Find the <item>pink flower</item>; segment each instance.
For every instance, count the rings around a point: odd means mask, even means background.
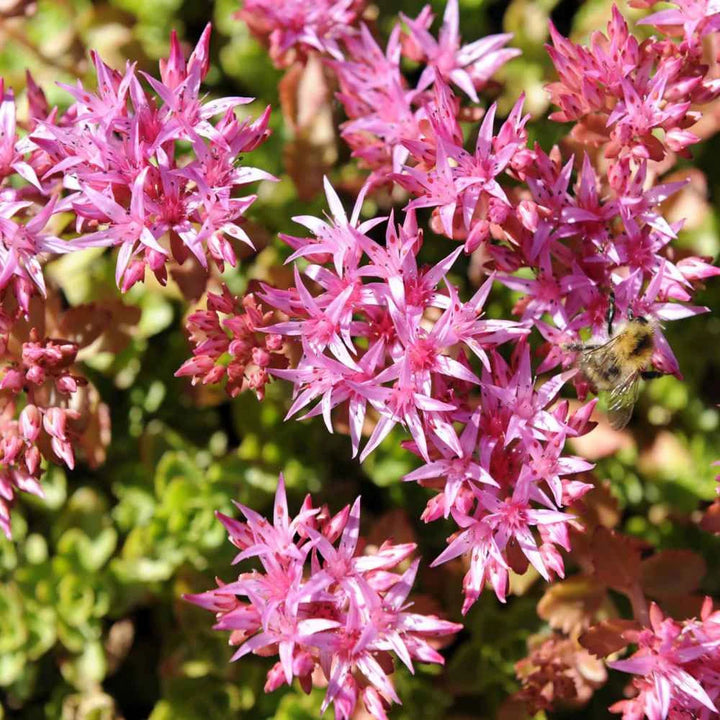
[[[309,495],[297,517],[290,519],[282,475],[278,483],[272,524],[248,508],[240,507],[247,521],[239,522],[220,515],[233,543],[242,550],[235,561],[258,557],[262,570],[241,573],[236,581],[199,595],[186,595],[186,599],[217,613],[217,629],[232,631],[231,643],[239,645],[233,661],[249,653],[279,655],[279,661],[268,673],[266,692],[272,691],[284,682],[290,684],[296,676],[304,690],[309,692],[319,672],[328,682],[323,708],[333,703],[337,718],[350,718],[360,696],[369,712],[381,719],[392,702],[400,702],[388,673],[394,654],[412,670],[412,661],[443,663],[443,659],[428,643],[428,639],[457,632],[461,626],[437,618],[408,612],[407,598],[418,568],[417,560],[402,574],[393,571],[414,551],[414,545],[383,544],[373,555],[359,554],[360,500],[334,517],[311,507]],[[364,680],[362,690],[356,682],[360,675]]]
[[[263,300],[291,317],[287,321],[267,327],[265,331],[300,339],[304,354],[296,370],[272,371],[295,382],[295,399],[289,416],[318,398],[320,402],[307,416],[323,413],[328,429],[332,429],[331,410],[343,402],[349,404],[354,453],[356,452],[368,402],[381,415],[360,457],[363,461],[397,424],[407,427],[422,457],[429,461],[431,447],[461,449],[452,423],[459,404],[440,399],[436,393],[445,380],[479,384],[460,351],[456,358],[446,349],[466,345],[470,352],[484,359],[486,349],[525,333],[513,324],[479,319],[489,284],[465,305],[455,295],[451,285],[444,294],[439,286],[461,253],[460,247],[431,268],[417,268],[417,257],[422,241],[413,213],[409,211],[401,228],[396,228],[392,217],[387,227],[385,248],[379,245],[366,234],[381,218],[357,225],[357,206],[349,223],[335,192],[326,186],[334,221],[332,225],[307,217],[297,218],[314,232],[315,239],[287,238],[296,249],[291,259],[301,256],[333,261],[333,267],[310,265],[305,273],[322,289],[318,295],[312,295],[295,266],[295,289],[288,293],[266,287]],[[440,311],[430,327],[422,325],[423,314],[432,309]],[[367,349],[360,348],[367,341]]]
[[[461,47],[459,33],[459,13],[458,0],[448,0],[445,10],[438,40],[432,37],[428,30],[433,18],[427,5],[415,21],[401,14],[410,31],[409,38],[421,60],[427,63],[418,83],[418,90],[423,90],[428,87],[439,77],[458,86],[475,102],[479,101],[476,90],[484,85],[497,70],[510,59],[519,55],[521,51],[502,47],[513,37],[509,33],[489,36]]]
[[[0,204],[0,290],[14,282],[16,288],[18,279],[25,279],[32,282],[43,296],[46,291],[40,260],[44,256],[67,253],[75,249],[73,245],[43,231],[56,209],[56,198],[52,197],[45,205],[24,223],[19,223],[12,219],[18,213],[22,214],[32,207],[32,203],[25,201],[12,202]],[[23,293],[16,291],[18,299],[22,301]],[[26,313],[29,309],[24,304],[23,308]]]
[[[355,24],[364,6],[363,0],[324,0],[314,3],[308,3],[301,0],[243,0],[241,9],[237,13],[237,17],[246,23],[255,36],[269,46],[270,56],[278,67],[289,66],[296,57],[302,58],[310,52],[326,53],[336,58],[341,57],[338,41],[350,32],[350,28]]]
[[[205,270],[211,258],[221,270],[226,262],[234,265],[237,259],[230,240],[253,244],[241,226],[242,218],[257,197],[253,194],[240,196],[238,190],[249,183],[275,179],[263,170],[236,164],[238,155],[252,150],[268,136],[268,109],[255,121],[238,121],[233,110],[251,98],[229,97],[207,101],[201,94],[201,84],[209,68],[208,48],[211,30],[209,24],[187,61],[183,58],[177,36],[172,34],[170,56],[160,63],[161,81],[141,72],[154,94],[144,87],[134,65],[128,64],[123,74],[109,68],[96,54],[92,55],[99,86],[94,93],[81,86],[64,86],[76,101],[59,123],[54,114],[36,122],[32,132],[24,142],[47,166],[42,178],[61,176],[69,196],[58,202],[56,211],[71,209],[76,213],[76,231],[80,234],[63,251],[97,245],[119,247],[116,279],[123,292],[142,279],[148,266],[162,284],[167,281],[167,264],[171,259],[181,264],[191,257]]]
[[[720,6],[716,0],[677,0],[679,1],[670,3],[676,7],[659,11],[641,19],[638,24],[652,25],[661,29],[676,27],[682,27],[685,42],[693,44],[705,36],[720,29]]]
[[[634,698],[618,702],[609,709],[614,712],[622,712],[624,718],[631,720],[645,716],[650,720],[664,720],[669,717],[688,717],[709,718],[718,714],[717,701],[720,695],[720,613],[713,611],[712,599],[708,597],[704,603],[700,619],[689,619],[680,623],[665,617],[657,605],[653,603],[650,612],[651,627],[638,631],[624,633],[627,639],[639,646],[637,652],[628,659],[608,663],[611,668],[636,675],[633,684],[638,693]]]
[[[5,89],[4,79],[0,77],[0,180],[16,173],[26,181],[40,190],[41,186],[34,167],[24,159],[18,148],[22,146],[19,142],[16,132],[16,110],[13,92]]]

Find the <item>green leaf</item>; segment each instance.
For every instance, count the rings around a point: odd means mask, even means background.
[[[89,690],[95,687],[104,679],[107,669],[105,653],[100,642],[90,642],[84,648],[80,654],[62,663],[60,668],[63,676],[68,683],[81,690]]]

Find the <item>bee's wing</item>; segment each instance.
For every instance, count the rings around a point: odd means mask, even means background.
[[[619,430],[625,427],[631,418],[634,406],[637,400],[639,393],[639,382],[640,374],[637,372],[631,372],[611,391],[609,398],[609,404],[608,417],[611,425],[614,429]]]
[[[610,381],[606,376],[606,368],[615,364],[615,347],[618,338],[614,337],[600,345],[587,346],[581,349],[580,359],[578,364],[580,369],[589,381],[593,383],[598,390],[604,390],[609,389],[615,385],[616,381]]]

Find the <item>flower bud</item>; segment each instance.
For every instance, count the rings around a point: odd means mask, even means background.
[[[22,372],[14,368],[12,368],[7,370],[4,376],[0,382],[0,390],[10,390],[14,392],[18,392],[22,389],[24,382],[24,376]]]
[[[122,288],[122,292],[126,292],[134,285],[138,282],[144,280],[145,270],[145,263],[138,259],[137,259],[130,263],[123,276]]]
[[[19,421],[20,430],[23,437],[30,442],[35,442],[39,434],[42,422],[42,416],[36,405],[30,404],[24,408],[20,414]]]
[[[38,470],[41,459],[41,455],[39,450],[35,445],[26,450],[24,457],[25,464],[28,472],[33,476]]]
[[[286,680],[281,662],[277,661],[267,673],[265,686],[264,687],[264,692],[267,693],[272,692],[280,687]]]
[[[27,370],[25,374],[26,379],[32,383],[38,385],[44,384],[46,377],[46,372],[42,367],[38,365],[34,365]]]
[[[277,352],[281,350],[283,343],[283,339],[281,335],[275,334],[268,334],[266,337],[265,344],[268,351],[273,352]]]
[[[260,347],[255,347],[252,351],[252,359],[254,363],[260,367],[265,368],[269,365],[271,358],[270,354],[264,349]]]
[[[43,425],[47,433],[52,437],[61,440],[66,440],[66,426],[67,420],[65,412],[61,408],[51,407],[44,412]]]
[[[54,436],[51,441],[51,446],[54,453],[67,465],[70,470],[74,469],[75,460],[72,446],[69,442],[61,440]]]
[[[78,385],[74,377],[70,375],[66,375],[56,379],[55,385],[58,391],[62,394],[71,394],[77,391]]]

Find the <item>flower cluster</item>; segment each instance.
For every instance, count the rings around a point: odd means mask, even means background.
[[[65,112],[50,108],[42,91],[28,76],[28,121],[20,129],[14,95],[0,78],[0,345],[15,350],[11,337],[17,324],[30,317],[32,298],[49,299],[42,264],[56,256],[90,247],[118,247],[116,282],[123,292],[144,278],[147,267],[163,285],[168,278],[168,267],[189,261],[207,275],[211,261],[221,270],[226,263],[236,265],[236,241],[253,245],[242,227],[243,216],[257,196],[242,193],[250,182],[275,179],[266,172],[239,164],[239,156],[257,147],[268,135],[269,107],[255,120],[235,114],[238,107],[252,100],[238,96],[207,101],[200,87],[209,70],[210,25],[186,61],[176,34],[172,33],[169,57],[160,61],[160,80],[138,71],[133,62],[121,73],[107,66],[96,53],[91,53],[98,84],[93,92],[82,85],[62,86],[75,100]],[[78,418],[72,400],[81,379],[67,370],[75,360],[77,344],[58,338],[42,339],[38,333],[25,343],[2,374],[2,446],[0,450],[3,501],[0,522],[7,533],[9,505],[17,486],[39,494],[40,456],[74,465],[73,424]],[[259,391],[265,383],[265,356],[259,349],[251,355],[256,367],[248,383]]]
[[[226,391],[233,398],[246,389],[254,390],[259,400],[263,399],[265,386],[270,380],[269,367],[287,367],[282,336],[261,332],[268,325],[273,314],[265,311],[252,293],[245,294],[240,303],[223,285],[222,294],[208,293],[207,309],[195,311],[187,320],[190,339],[193,345],[193,357],[186,361],[177,372],[175,376],[190,376],[193,383],[214,384],[226,377]]]
[[[46,291],[41,264],[43,258],[51,254],[62,254],[74,248],[49,232],[44,231],[52,215],[59,210],[56,198],[47,199],[38,176],[44,174],[39,152],[28,153],[26,139],[19,139],[16,115],[16,106],[13,92],[5,87],[4,81],[0,78],[0,333],[6,334],[17,316],[28,313],[30,297],[38,292],[44,295]],[[30,113],[33,124],[38,116],[44,117],[47,111],[37,93],[30,93]]]
[[[648,39],[640,43],[630,32],[626,21],[616,6],[605,36],[600,31],[593,34],[589,47],[579,46],[564,38],[550,25],[553,44],[548,50],[560,78],[548,88],[554,103],[561,108],[551,118],[561,122],[574,121],[573,136],[585,143],[604,146],[605,155],[620,164],[628,160],[662,160],[669,151],[687,155],[687,148],[700,139],[688,129],[699,119],[699,113],[690,107],[711,101],[720,95],[720,81],[707,76],[708,67],[703,58],[702,37],[720,28],[720,13],[704,12],[707,3],[681,0],[676,10],[667,10],[646,17],[642,22],[665,32],[675,26],[683,27],[683,39],[679,44],[670,37]]]
[[[303,60],[310,52],[319,52],[335,57],[341,57],[339,42],[354,30],[352,26],[356,24],[365,4],[365,0],[322,0],[310,3],[299,0],[286,0],[280,3],[274,0],[242,0],[242,6],[235,16],[246,24],[251,33],[268,47],[270,56],[277,67],[286,67],[296,60]]]
[[[463,613],[467,612],[488,583],[500,600],[505,601],[511,570],[523,574],[530,563],[545,580],[564,575],[564,563],[560,549],[570,550],[570,529],[578,526],[574,514],[562,511],[584,495],[592,486],[569,476],[589,470],[594,466],[580,457],[562,455],[566,438],[585,434],[595,425],[588,420],[595,405],[594,400],[570,414],[567,400],[554,403],[558,392],[572,371],[558,375],[536,388],[530,367],[530,355],[526,342],[517,344],[510,366],[496,354],[492,355],[491,370],[483,373],[478,407],[471,413],[460,438],[461,453],[444,453],[405,476],[405,480],[416,481],[439,491],[429,502],[423,515],[425,522],[451,516],[459,528],[433,566],[461,556],[469,557],[469,568],[463,583],[464,596]]]
[[[295,400],[288,415],[307,409],[305,416],[321,415],[332,432],[332,412],[340,406],[348,412],[353,454],[357,454],[369,408],[374,411],[374,427],[359,457],[363,461],[398,423],[407,428],[413,440],[408,446],[426,462],[405,478],[440,487],[440,494],[431,500],[423,518],[430,521],[450,514],[463,530],[437,561],[441,562],[469,551],[472,560],[465,584],[466,612],[489,579],[500,599],[505,599],[509,568],[524,569],[529,560],[544,577],[563,572],[562,559],[554,544],[568,548],[567,525],[573,517],[558,510],[580,496],[588,486],[564,476],[590,469],[590,463],[561,455],[566,437],[586,433],[593,403],[570,415],[566,401],[548,410],[571,372],[560,374],[536,390],[528,344],[519,341],[528,330],[515,322],[482,318],[483,306],[494,282],[491,277],[468,302],[462,302],[448,277],[462,247],[432,267],[419,267],[417,257],[423,240],[411,209],[400,228],[390,218],[383,247],[367,234],[381,219],[358,224],[359,203],[349,221],[334,189],[326,182],[326,191],[332,214],[330,222],[298,217],[314,233],[311,238],[284,237],[295,250],[291,258],[305,257],[313,260],[304,273],[321,290],[313,296],[296,268],[295,289],[288,292],[264,286],[263,300],[289,317],[287,321],[266,327],[266,331],[299,339],[303,353],[295,369],[270,369],[271,374],[294,382]],[[517,343],[510,366],[494,348],[510,340]],[[472,362],[483,368],[480,376],[473,370]],[[536,542],[533,531],[540,533],[540,545]]]
[[[62,462],[70,468],[74,468],[75,458],[73,443],[79,438],[78,427],[73,426],[81,417],[74,396],[86,380],[73,372],[72,366],[76,359],[78,348],[76,344],[47,338],[41,340],[33,328],[27,341],[21,344],[16,358],[7,347],[2,354],[12,361],[0,370],[0,529],[10,538],[10,507],[18,489],[41,497],[43,493],[39,480],[42,474],[41,457]]]
[[[34,293],[46,294],[41,261],[56,255],[94,246],[119,248],[116,279],[123,292],[143,278],[148,266],[162,284],[166,281],[169,259],[181,264],[191,257],[205,270],[211,260],[219,267],[237,262],[233,241],[253,245],[241,226],[244,213],[256,199],[254,195],[238,196],[238,191],[249,183],[273,177],[261,170],[238,165],[238,155],[251,151],[268,136],[269,107],[257,120],[238,119],[234,110],[252,99],[233,96],[207,102],[201,94],[201,83],[209,70],[209,25],[186,63],[177,37],[172,34],[170,56],[160,63],[160,81],[128,64],[123,74],[107,66],[95,52],[92,56],[99,87],[93,92],[79,83],[64,87],[75,101],[64,114],[49,109],[42,91],[30,81],[28,135],[18,137],[14,96],[0,84],[0,288],[6,305],[10,295],[27,315],[28,297]],[[46,230],[58,214],[72,211],[75,233],[65,240]]]
[[[393,29],[384,52],[364,25],[354,34],[345,38],[345,58],[328,61],[336,74],[341,89],[338,96],[349,118],[342,128],[342,136],[362,165],[372,170],[371,183],[387,182],[405,163],[413,149],[419,153],[418,142],[427,141],[434,145],[436,133],[450,134],[451,140],[460,142],[461,134],[451,134],[456,126],[454,118],[459,109],[459,103],[446,88],[451,82],[474,102],[478,101],[477,91],[486,85],[496,70],[520,51],[503,47],[512,36],[508,34],[492,35],[464,46],[460,45],[458,1],[449,0],[437,41],[429,31],[434,18],[427,5],[416,19],[404,18],[409,32],[404,37],[399,24]],[[400,67],[403,55],[426,66],[414,88],[409,87]],[[432,105],[431,100],[437,94],[442,94],[445,104]]]
[[[328,685],[322,710],[332,703],[338,720],[351,718],[360,698],[372,717],[387,720],[386,710],[392,702],[400,702],[390,678],[395,656],[412,671],[413,660],[443,664],[443,658],[432,645],[433,639],[456,633],[462,626],[431,616],[410,612],[407,600],[419,565],[416,559],[403,572],[396,569],[411,556],[415,544],[394,545],[387,541],[373,552],[359,553],[360,500],[331,517],[326,508],[313,508],[308,495],[297,517],[290,518],[282,475],[278,483],[272,523],[247,507],[238,505],[246,520],[242,522],[219,514],[232,542],[240,551],[235,562],[256,558],[262,569],[241,573],[235,581],[198,595],[190,595],[185,598],[217,614],[217,629],[231,631],[231,644],[239,646],[233,661],[250,653],[267,656],[277,654],[280,658],[267,674],[266,693],[297,677],[306,693],[323,677]]]
[[[49,192],[60,174],[64,188],[70,192],[60,206],[74,211],[80,237],[72,241],[75,248],[95,245],[119,247],[116,278],[123,291],[142,279],[148,266],[162,284],[166,281],[169,258],[181,264],[191,256],[205,269],[211,259],[221,270],[226,262],[233,266],[237,259],[230,238],[253,246],[241,225],[243,215],[254,201],[255,195],[237,196],[237,191],[249,183],[273,177],[257,168],[236,165],[239,154],[251,151],[268,136],[269,107],[256,121],[238,119],[234,110],[252,98],[230,97],[205,102],[199,91],[209,68],[208,50],[210,34],[209,25],[186,63],[176,36],[172,35],[170,56],[160,63],[160,80],[142,73],[152,93],[143,87],[134,65],[129,64],[123,74],[112,69],[93,53],[98,86],[95,93],[78,84],[64,87],[76,100],[69,110],[72,120],[40,121],[28,140],[41,150]],[[182,142],[193,148],[189,158],[181,152]]]
[[[349,408],[353,455],[357,454],[368,405],[379,414],[379,419],[359,458],[364,460],[397,423],[408,428],[419,454],[428,461],[433,451],[461,453],[461,446],[453,424],[462,408],[464,394],[481,382],[469,364],[471,354],[488,364],[488,350],[528,332],[513,322],[480,318],[491,282],[464,304],[446,277],[461,252],[460,247],[432,267],[419,266],[417,256],[424,239],[411,210],[399,228],[390,217],[382,246],[367,233],[385,219],[381,218],[358,224],[361,197],[349,221],[336,193],[326,180],[325,185],[332,216],[329,223],[313,218],[295,217],[312,231],[312,238],[282,236],[295,250],[289,260],[304,257],[314,261],[303,272],[321,291],[314,296],[295,267],[295,287],[289,292],[264,285],[262,299],[291,319],[268,327],[267,331],[300,339],[303,354],[296,369],[271,371],[294,383],[296,397],[289,416],[318,400],[306,416],[322,414],[332,432],[331,409],[346,402]]]
[[[438,41],[427,31],[433,18],[426,7],[416,20],[406,18],[407,33],[395,26],[383,51],[365,25],[344,40],[344,57],[327,59],[340,84],[339,97],[349,118],[341,133],[362,165],[372,170],[366,188],[393,182],[411,195],[406,209],[433,208],[432,230],[464,243],[465,251],[482,254],[485,266],[499,270],[498,280],[525,295],[516,309],[523,319],[532,322],[548,340],[543,371],[573,360],[560,346],[578,341],[582,330],[604,336],[609,296],[615,295],[618,319],[633,313],[653,319],[658,327],[654,365],[663,372],[679,374],[677,363],[660,327],[660,322],[690,316],[705,309],[686,304],[699,282],[719,272],[701,258],[669,259],[667,249],[682,224],[666,222],[659,205],[684,187],[684,181],[657,183],[656,152],[638,150],[658,141],[658,124],[641,133],[636,118],[646,112],[627,102],[608,107],[600,121],[597,109],[587,113],[587,123],[634,128],[622,152],[614,150],[610,137],[580,131],[583,116],[554,115],[557,121],[574,120],[580,158],[564,158],[557,147],[548,153],[529,145],[521,98],[496,132],[494,105],[485,113],[473,151],[464,148],[462,120],[477,117],[479,110],[464,108],[452,84],[473,101],[493,72],[517,52],[503,47],[510,36],[493,36],[460,48],[457,3],[451,0],[447,5]],[[674,148],[700,114],[690,104],[710,101],[720,90],[702,53],[701,37],[714,27],[713,23],[697,22],[681,46],[667,38],[637,43],[616,8],[606,36],[596,32],[589,49],[568,42],[552,30],[556,47],[550,49],[560,79],[548,88],[557,104],[571,103],[575,87],[605,99],[605,83],[618,76],[617,85],[635,83],[633,92],[652,99],[662,111],[667,143]],[[425,65],[416,88],[410,89],[399,67],[403,54]],[[533,278],[517,278],[515,272],[524,267],[532,270]],[[662,96],[642,83],[662,85]],[[596,150],[605,146],[605,160]]]
[[[633,720],[645,716],[650,720],[691,717],[708,718],[719,714],[717,703],[720,695],[720,611],[713,611],[712,599],[707,597],[703,606],[700,619],[693,618],[679,622],[664,616],[659,607],[653,603],[650,612],[651,627],[624,632],[625,638],[638,646],[637,652],[627,659],[610,662],[609,667],[634,674],[633,685],[637,693],[632,699],[619,701],[609,709],[614,712],[621,712],[624,720]]]
[[[523,321],[531,322],[548,340],[542,372],[573,360],[561,345],[578,341],[585,330],[596,336],[604,335],[610,295],[615,297],[615,309],[619,318],[635,315],[657,320],[655,366],[665,372],[679,374],[677,362],[659,327],[660,322],[687,317],[707,310],[687,304],[699,282],[720,272],[700,257],[670,261],[666,251],[681,225],[668,223],[659,210],[660,204],[684,186],[685,182],[650,184],[648,160],[623,163],[621,171],[605,174],[593,165],[588,147],[573,186],[574,157],[564,162],[557,148],[548,155],[538,147],[529,148],[521,100],[495,134],[493,127],[496,107],[492,106],[480,126],[473,154],[464,149],[459,140],[463,135],[457,119],[441,109],[454,107],[447,87],[434,97],[435,116],[446,118],[444,123],[435,125],[435,131],[409,145],[409,162],[391,177],[412,195],[406,209],[433,207],[433,230],[454,239],[464,240],[465,251],[483,255],[486,266],[498,270],[497,280],[523,295],[515,309]],[[516,275],[519,269],[531,269],[532,277]]]
[[[294,286],[285,290],[264,285],[261,299],[286,318],[264,330],[297,342],[302,351],[296,367],[268,371],[294,383],[294,401],[287,415],[321,416],[332,433],[334,413],[348,418],[353,454],[364,460],[397,424],[406,428],[412,439],[405,445],[425,463],[406,477],[439,491],[427,504],[424,520],[451,516],[460,528],[436,563],[467,554],[471,564],[464,584],[466,613],[488,581],[504,601],[510,569],[523,572],[530,562],[544,578],[564,573],[560,548],[568,549],[573,516],[562,511],[589,488],[570,477],[591,467],[584,459],[562,455],[566,439],[589,431],[593,402],[571,413],[567,402],[556,402],[561,386],[572,377],[583,391],[575,371],[561,372],[538,386],[526,335],[536,327],[546,340],[538,373],[569,366],[575,358],[566,348],[587,333],[605,335],[612,296],[618,317],[643,316],[656,323],[654,365],[661,372],[680,374],[677,362],[659,324],[705,310],[688,304],[698,283],[720,272],[701,258],[669,258],[667,248],[681,226],[665,220],[659,206],[684,186],[683,182],[657,183],[652,153],[607,153],[612,163],[605,166],[586,134],[582,162],[529,145],[522,97],[496,131],[494,104],[484,114],[472,152],[464,148],[462,120],[469,117],[452,85],[473,100],[492,72],[515,53],[503,48],[509,36],[497,36],[460,48],[457,3],[450,0],[437,41],[427,32],[433,19],[426,8],[416,20],[404,18],[409,31],[394,28],[384,52],[364,25],[344,39],[345,56],[327,59],[340,81],[339,97],[350,118],[342,133],[354,152],[372,171],[349,219],[329,181],[324,184],[332,216],[326,221],[306,216],[295,218],[313,234],[308,238],[281,236],[293,248]],[[388,219],[384,243],[373,240],[384,217],[359,222],[364,196],[382,182],[394,183],[410,195],[401,226]],[[588,51],[566,42],[552,56],[575,68],[570,51],[602,59],[632,51],[628,26],[616,10],[607,37],[596,34]],[[423,241],[415,211],[433,207],[432,229],[463,244],[430,268],[417,262]],[[485,268],[495,271],[473,297],[464,302],[450,276],[462,251],[482,257]],[[521,323],[482,318],[483,308],[495,279],[523,295],[515,308]],[[694,74],[703,88],[713,87],[696,45],[685,43],[678,77]],[[646,70],[637,70],[637,82],[673,53],[666,41],[648,41]],[[425,64],[416,88],[410,91],[399,69],[402,53]],[[559,69],[560,79],[549,91],[559,103],[568,80]],[[496,350],[507,341],[515,345],[508,363]],[[707,27],[701,22],[695,29],[698,38]],[[360,451],[363,432],[370,436]],[[309,262],[301,274],[298,261]]]

